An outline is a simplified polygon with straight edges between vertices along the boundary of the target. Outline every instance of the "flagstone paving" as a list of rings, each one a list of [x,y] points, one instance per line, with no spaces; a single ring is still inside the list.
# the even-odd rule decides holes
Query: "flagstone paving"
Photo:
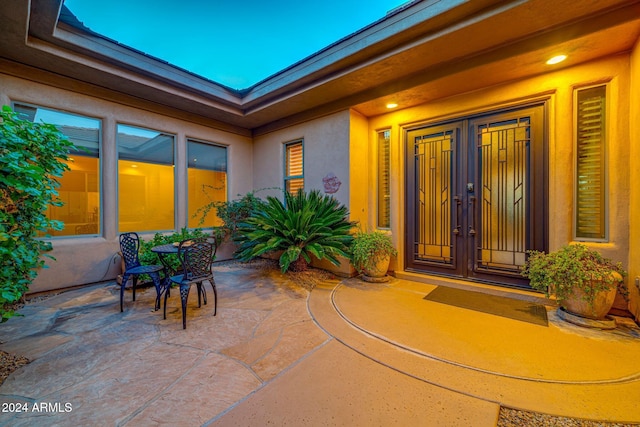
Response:
[[[24,307],[21,317],[14,318],[0,327],[1,350],[23,355],[33,361],[13,374],[0,388],[0,403],[26,403],[29,413],[0,413],[0,424],[8,423],[14,426],[28,426],[40,423],[66,425],[202,425],[265,384],[310,351],[326,342],[329,337],[314,324],[306,307],[308,291],[292,283],[277,271],[216,266],[215,271],[219,296],[218,316],[213,317],[213,292],[208,288],[209,304],[198,309],[195,287],[190,296],[186,330],[182,330],[179,294],[176,290],[170,295],[165,321],[161,311],[153,311],[154,289],[138,289],[136,302],[131,301],[131,292],[126,292],[125,313],[119,313],[118,289],[113,282],[62,293]],[[34,412],[33,404],[71,404],[70,412]]]

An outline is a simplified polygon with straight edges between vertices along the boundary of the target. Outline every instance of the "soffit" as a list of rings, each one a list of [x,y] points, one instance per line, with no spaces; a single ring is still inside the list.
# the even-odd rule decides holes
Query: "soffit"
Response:
[[[453,60],[435,67],[428,68],[407,76],[403,79],[379,85],[377,89],[377,96],[370,92],[361,96],[361,102],[354,100],[353,108],[368,117],[390,112],[386,107],[387,102],[393,102],[402,107],[416,106],[435,99],[439,99],[479,89],[556,71],[601,58],[625,52],[629,52],[638,41],[640,32],[640,8],[635,6],[617,10],[607,14],[609,19],[586,20],[491,50],[483,51],[462,61]],[[550,66],[544,62],[558,53],[568,54],[568,59],[560,65]],[[625,17],[635,17],[628,21]]]
[[[386,102],[393,100],[403,107],[413,106],[438,98],[547,72],[544,62],[559,50],[568,54],[570,58],[562,67],[574,65],[600,57],[631,50],[640,35],[640,6],[637,1],[617,4],[600,14],[593,14],[593,10],[585,7],[586,15],[578,13],[573,2],[566,9],[562,1],[527,2],[507,11],[486,16],[476,16],[469,25],[442,29],[438,32],[425,35],[369,62],[342,70],[342,74],[330,80],[317,81],[305,90],[280,96],[278,106],[281,116],[295,115],[302,103],[317,104],[317,112],[353,107],[367,117],[387,113]],[[259,133],[275,129],[281,124],[275,123],[253,130]],[[331,94],[341,94],[341,98],[331,99]],[[258,107],[252,114],[258,117],[261,113]]]

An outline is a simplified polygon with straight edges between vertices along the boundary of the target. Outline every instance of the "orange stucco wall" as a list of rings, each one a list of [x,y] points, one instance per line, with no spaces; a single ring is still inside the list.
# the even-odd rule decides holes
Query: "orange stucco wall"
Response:
[[[631,299],[630,310],[636,315],[636,320],[640,320],[640,274],[640,163],[637,159],[640,159],[640,40],[632,51],[630,62],[630,109],[628,125],[629,129],[629,146],[630,178],[629,207],[630,222],[629,231],[629,251],[628,280]]]
[[[370,177],[371,170],[368,161],[360,161],[360,159],[369,159],[374,151],[375,146],[369,142],[368,133],[368,121],[366,117],[352,110],[350,114],[351,125],[349,131],[349,155],[352,160],[349,166],[349,173],[351,177],[351,188],[355,190],[351,192],[351,196],[349,200],[349,205],[351,216],[351,220],[359,223],[359,226],[366,230],[367,226],[372,223],[369,217],[370,212],[375,212],[375,206],[370,201],[372,196],[365,191],[359,191],[359,189],[367,188]]]
[[[640,254],[637,246],[630,248],[630,229],[635,231],[635,241],[640,243],[637,219],[631,225],[630,194],[638,192],[629,187],[640,178],[637,167],[630,168],[630,159],[640,157],[637,123],[630,130],[629,123],[638,122],[638,96],[634,96],[634,105],[630,106],[630,88],[638,94],[638,74],[640,63],[637,47],[632,59],[629,55],[619,55],[556,71],[551,71],[533,78],[509,83],[427,103],[414,108],[403,109],[369,119],[368,135],[371,146],[374,142],[377,129],[391,128],[392,228],[394,240],[399,251],[399,264],[397,269],[402,270],[404,255],[404,208],[405,145],[403,129],[420,124],[428,124],[475,114],[538,99],[548,99],[549,169],[549,249],[554,250],[572,240],[574,163],[573,100],[573,88],[607,82],[609,86],[608,98],[609,190],[608,200],[609,218],[609,241],[605,243],[587,243],[609,257],[622,262],[631,273],[637,275]],[[368,162],[371,173],[366,184],[351,190],[367,192],[370,206],[375,206],[375,158],[369,155],[361,159]],[[369,224],[375,224],[375,212],[369,212]],[[633,71],[636,76],[632,83],[629,74]],[[638,208],[638,196],[634,196],[633,202]],[[632,168],[635,179],[629,179]],[[636,120],[631,120],[630,111],[634,114]]]
[[[47,260],[49,268],[41,270],[30,288],[30,292],[38,292],[116,278],[120,271],[120,262],[116,254],[118,250],[117,210],[117,178],[116,123],[122,123],[162,131],[176,136],[175,178],[176,188],[186,188],[186,139],[190,138],[222,144],[228,147],[229,194],[243,193],[252,189],[252,142],[250,138],[148,111],[93,97],[91,93],[73,92],[3,74],[0,69],[0,102],[5,106],[17,101],[91,117],[102,120],[102,159],[101,199],[103,228],[99,237],[74,237],[53,239],[53,250],[50,254],[58,261]],[[175,203],[177,229],[187,225],[186,191],[176,191]]]

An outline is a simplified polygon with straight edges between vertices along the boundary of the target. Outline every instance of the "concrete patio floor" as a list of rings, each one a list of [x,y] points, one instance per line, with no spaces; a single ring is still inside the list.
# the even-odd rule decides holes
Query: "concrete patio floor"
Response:
[[[32,362],[13,373],[0,388],[0,425],[116,426],[201,425],[223,426],[308,425],[496,426],[500,406],[562,416],[631,424],[640,422],[640,331],[630,320],[614,331],[587,330],[558,320],[553,307],[548,307],[548,327],[423,300],[436,286],[397,279],[385,284],[368,284],[356,279],[323,281],[310,293],[276,271],[243,267],[236,264],[216,264],[214,268],[219,296],[217,316],[213,316],[213,293],[208,289],[209,305],[198,308],[195,288],[190,295],[186,330],[182,329],[178,291],[174,291],[169,299],[167,319],[153,309],[154,289],[139,290],[136,303],[127,291],[124,314],[119,312],[118,289],[112,282],[66,292],[26,305],[19,316],[0,326],[0,349],[28,357]]]

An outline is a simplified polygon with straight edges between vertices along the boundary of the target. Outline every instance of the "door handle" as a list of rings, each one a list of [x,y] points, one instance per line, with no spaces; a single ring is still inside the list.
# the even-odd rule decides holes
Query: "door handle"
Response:
[[[470,196],[469,198],[469,202],[471,206],[471,219],[470,217],[471,222],[469,228],[469,235],[474,236],[476,233],[475,227],[476,201],[476,196]]]
[[[454,197],[456,214],[455,215],[455,225],[453,230],[453,234],[455,235],[459,235],[461,227],[460,222],[460,207],[462,203],[461,197],[457,195],[455,196]]]

